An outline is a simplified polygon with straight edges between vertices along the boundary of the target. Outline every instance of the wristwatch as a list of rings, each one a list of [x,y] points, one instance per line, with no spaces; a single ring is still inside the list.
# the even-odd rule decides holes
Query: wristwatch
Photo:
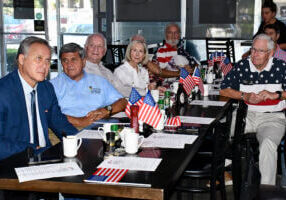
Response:
[[[241,92],[241,100],[244,100],[244,97],[245,93],[243,92]]]
[[[110,116],[112,112],[112,107],[113,106],[109,105],[103,108],[105,108],[108,112],[109,117]]]
[[[283,92],[279,91],[274,92],[279,95],[277,99],[281,100],[282,98],[282,93]]]

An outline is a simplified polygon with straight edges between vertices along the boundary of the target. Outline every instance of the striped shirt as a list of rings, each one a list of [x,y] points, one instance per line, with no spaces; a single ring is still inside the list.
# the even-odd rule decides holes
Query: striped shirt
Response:
[[[157,61],[158,61],[161,68],[165,69],[165,68],[170,70],[174,70],[171,65],[170,67],[168,64],[171,60],[173,56],[178,55],[177,50],[167,43],[165,43],[165,45],[159,48],[157,52]]]
[[[277,58],[286,62],[286,51],[282,50],[279,46],[278,44],[277,47],[273,57]]]

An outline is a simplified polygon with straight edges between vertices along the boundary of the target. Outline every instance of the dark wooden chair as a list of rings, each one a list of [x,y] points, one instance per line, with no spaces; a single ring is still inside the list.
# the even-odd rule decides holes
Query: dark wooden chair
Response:
[[[222,52],[229,58],[231,63],[235,63],[235,56],[234,41],[229,38],[206,38],[206,52],[207,60],[209,60],[212,53],[217,52]]]
[[[239,200],[243,196],[247,195],[247,199],[252,199],[255,195],[257,190],[260,182],[260,175],[258,170],[258,166],[251,166],[254,168],[250,169],[249,167],[254,164],[254,157],[257,162],[258,148],[258,143],[256,139],[255,133],[250,133],[244,134],[246,123],[246,118],[248,106],[243,101],[239,101],[239,105],[237,111],[236,117],[234,134],[232,146],[232,158],[233,156],[232,164],[233,188],[235,200]],[[249,174],[250,170],[258,176],[256,180],[252,180],[251,182],[246,180]],[[242,159],[244,159],[246,164],[246,170],[243,170],[242,171]],[[243,171],[245,172],[242,176]],[[252,197],[248,195],[253,195]],[[252,189],[252,191],[249,190]]]
[[[115,68],[121,64],[125,57],[126,50],[128,45],[107,45],[107,51],[105,57],[103,59],[104,62],[106,67],[110,69],[112,71],[114,71]]]
[[[239,101],[239,104],[237,112],[236,119],[234,135],[232,145],[232,154],[233,160],[232,164],[233,188],[234,196],[235,200],[246,200],[261,199],[257,198],[262,191],[260,185],[260,175],[259,168],[258,164],[259,146],[258,142],[256,138],[256,133],[245,133],[246,118],[248,107],[244,101]],[[285,153],[285,141],[284,143],[284,148],[282,148],[281,144],[278,148],[278,155],[281,156],[282,149]],[[275,187],[272,187],[273,191],[275,190]],[[278,159],[279,165],[280,163],[280,159]],[[286,141],[285,140],[285,136],[282,140]]]
[[[216,192],[220,191],[221,195],[221,199],[226,200],[225,180],[224,178],[226,153],[229,146],[230,129],[232,113],[234,109],[232,101],[229,109],[225,111],[224,116],[221,120],[217,122],[212,130],[212,152],[198,152],[185,171],[180,181],[176,187],[176,190],[180,196],[181,192],[187,192],[192,194],[197,193],[210,193],[210,199],[215,200],[216,198]],[[210,186],[211,187],[207,187],[206,184],[209,180]],[[200,182],[197,180],[206,180]]]

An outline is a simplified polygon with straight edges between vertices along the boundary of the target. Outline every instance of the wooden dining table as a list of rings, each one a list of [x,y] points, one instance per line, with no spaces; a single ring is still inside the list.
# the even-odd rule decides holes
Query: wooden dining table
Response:
[[[181,115],[189,116],[215,118],[213,122],[207,125],[197,124],[184,124],[171,133],[182,134],[196,134],[198,137],[193,144],[186,144],[183,149],[153,148],[150,155],[150,149],[142,148],[138,154],[133,156],[139,156],[143,153],[148,150],[150,157],[158,157],[163,159],[155,171],[131,171],[130,169],[124,177],[124,182],[149,184],[151,187],[134,186],[98,184],[84,182],[90,175],[96,171],[98,165],[104,160],[103,145],[103,141],[98,139],[84,139],[76,157],[74,159],[82,169],[85,175],[72,176],[30,181],[19,183],[15,170],[16,167],[24,167],[28,166],[29,156],[26,151],[14,155],[4,160],[0,161],[0,189],[5,190],[30,191],[54,193],[58,193],[84,195],[111,197],[160,200],[167,199],[172,193],[174,187],[188,165],[202,144],[206,136],[215,125],[217,121],[221,119],[224,115],[229,106],[229,101],[223,107],[219,106],[210,106],[192,105],[188,104],[181,108],[176,108],[174,112],[180,112]],[[62,144],[60,143],[43,152],[43,156],[60,157],[62,162],[68,162],[69,159],[63,158],[63,153]],[[211,95],[207,97],[197,97],[197,99],[218,100],[228,101],[217,95]],[[93,125],[87,128],[93,128]]]

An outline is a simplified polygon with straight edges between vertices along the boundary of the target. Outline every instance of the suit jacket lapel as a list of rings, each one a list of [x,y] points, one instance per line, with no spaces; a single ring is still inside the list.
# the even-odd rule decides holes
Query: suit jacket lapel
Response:
[[[26,101],[25,99],[23,87],[18,74],[18,70],[14,70],[16,71],[12,72],[12,76],[14,84],[13,88],[15,93],[16,93],[16,97],[19,98],[17,102],[18,103],[20,108],[24,108],[22,109],[24,110],[19,113],[16,114],[22,115],[23,122],[22,123],[22,127],[24,128],[23,132],[29,134],[24,134],[24,137],[23,135],[25,141],[29,141],[30,143],[30,129],[28,119],[28,115],[26,105]]]

